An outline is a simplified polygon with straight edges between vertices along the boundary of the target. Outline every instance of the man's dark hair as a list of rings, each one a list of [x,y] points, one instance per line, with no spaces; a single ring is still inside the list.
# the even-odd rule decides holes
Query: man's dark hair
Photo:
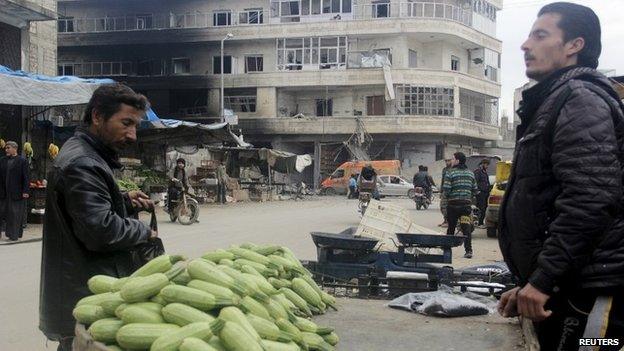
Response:
[[[588,7],[568,2],[556,2],[544,6],[539,12],[538,17],[547,14],[559,14],[561,17],[557,26],[564,32],[564,41],[568,42],[576,38],[581,37],[585,40],[585,45],[578,55],[578,65],[597,69],[602,48],[601,43],[601,29],[600,20],[593,10]]]
[[[125,85],[118,83],[103,85],[95,90],[86,108],[83,119],[86,124],[90,125],[92,122],[92,114],[94,110],[103,117],[105,121],[109,119],[121,109],[121,104],[125,104],[135,108],[141,111],[146,111],[148,107],[148,101],[146,97],[140,94],[135,93],[132,89]]]
[[[178,158],[176,162],[176,164],[179,163],[184,163],[182,164],[186,165],[186,162],[184,158]]]
[[[456,152],[455,154],[454,152],[454,158],[458,160],[460,165],[464,165],[466,162],[466,157],[464,153],[460,152]]]

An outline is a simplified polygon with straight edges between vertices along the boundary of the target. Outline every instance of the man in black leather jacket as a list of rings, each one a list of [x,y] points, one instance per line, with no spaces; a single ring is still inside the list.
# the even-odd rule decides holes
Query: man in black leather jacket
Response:
[[[624,159],[624,117],[620,100],[605,77],[596,71],[601,49],[599,19],[590,8],[570,3],[555,3],[543,7],[523,47],[527,76],[538,81],[537,85],[523,93],[523,100],[519,112],[522,122],[517,131],[517,141],[511,175],[501,209],[499,244],[505,260],[518,282],[518,287],[503,294],[498,310],[505,316],[521,315],[534,321],[542,350],[575,350],[580,346],[579,338],[622,338],[624,331],[624,222],[622,182]],[[624,339],[620,339],[617,349],[621,347]]]
[[[147,225],[130,216],[138,211],[153,206],[145,194],[139,192],[121,193],[113,176],[113,170],[120,168],[117,151],[136,140],[136,128],[145,113],[147,102],[145,97],[120,84],[102,86],[95,91],[87,107],[84,119],[87,127],[77,129],[74,136],[63,145],[48,176],[46,214],[43,229],[40,302],[40,328],[49,339],[61,342],[58,350],[70,350],[75,322],[71,311],[79,299],[88,295],[87,280],[94,275],[101,274],[117,277],[129,276],[137,267],[132,254],[133,248],[157,236]]]

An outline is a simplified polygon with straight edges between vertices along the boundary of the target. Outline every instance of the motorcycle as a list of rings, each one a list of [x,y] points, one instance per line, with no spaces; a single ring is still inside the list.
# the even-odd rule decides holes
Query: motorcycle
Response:
[[[428,197],[423,187],[415,187],[414,190],[414,195],[413,199],[415,203],[417,210],[426,209],[424,210],[428,209],[428,208],[431,203],[431,201]]]
[[[171,222],[175,222],[177,220],[180,224],[189,225],[197,222],[199,214],[199,203],[190,194],[185,191],[182,182],[174,177],[171,181],[170,187],[176,192],[175,197],[168,198],[172,195],[171,190],[166,197],[168,197],[165,202],[166,205],[165,210],[169,215]]]
[[[358,200],[359,198],[358,209],[358,210],[363,217],[366,211],[366,210],[370,203],[372,196],[373,195],[369,192],[361,191],[360,190]]]

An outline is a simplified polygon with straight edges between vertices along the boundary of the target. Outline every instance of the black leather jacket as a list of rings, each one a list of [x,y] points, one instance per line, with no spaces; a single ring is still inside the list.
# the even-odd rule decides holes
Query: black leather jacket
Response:
[[[606,78],[593,69],[578,67],[565,70],[545,86],[541,84],[523,93],[525,102],[519,112],[523,123],[518,128],[518,136],[510,179],[500,212],[501,218],[500,247],[510,269],[519,279],[520,286],[529,282],[544,293],[551,294],[557,291],[584,288],[618,289],[624,287],[624,202],[622,187],[624,156],[624,117],[619,99]]]
[[[130,218],[132,207],[127,196],[121,193],[113,177],[112,169],[120,167],[116,154],[87,132],[79,129],[72,138],[67,141],[60,151],[48,176],[46,214],[43,229],[43,237],[40,294],[40,329],[51,339],[73,335],[75,321],[71,313],[76,301],[89,294],[86,281],[93,275],[102,274],[118,277],[129,276],[136,268],[131,251],[137,244],[146,242],[150,236],[150,228],[138,220]]]

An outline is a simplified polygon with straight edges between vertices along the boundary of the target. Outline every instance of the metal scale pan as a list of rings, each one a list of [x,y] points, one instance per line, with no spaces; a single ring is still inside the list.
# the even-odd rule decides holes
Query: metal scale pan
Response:
[[[436,234],[421,234],[399,233],[395,234],[401,245],[408,247],[437,248],[446,249],[463,245],[464,237],[460,236],[456,236]]]

